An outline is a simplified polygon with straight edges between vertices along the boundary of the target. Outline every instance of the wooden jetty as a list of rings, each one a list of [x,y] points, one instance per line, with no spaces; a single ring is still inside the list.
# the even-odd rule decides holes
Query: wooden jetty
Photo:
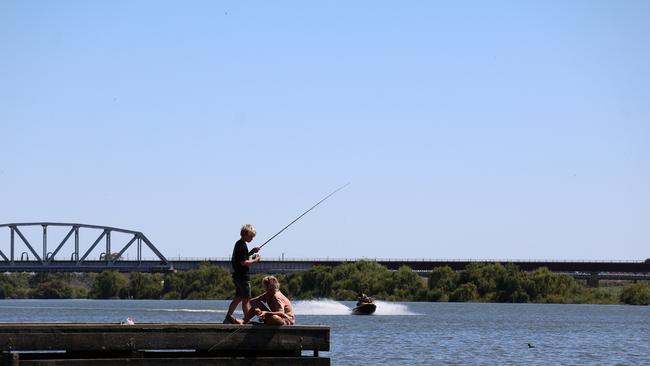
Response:
[[[2,366],[43,366],[134,365],[149,366],[153,365],[168,366],[185,365],[192,366],[215,365],[319,365],[330,365],[330,358],[318,356],[320,351],[329,351],[329,326],[298,325],[292,326],[238,325],[203,323],[140,323],[133,325],[98,323],[0,323],[0,345],[2,349]]]

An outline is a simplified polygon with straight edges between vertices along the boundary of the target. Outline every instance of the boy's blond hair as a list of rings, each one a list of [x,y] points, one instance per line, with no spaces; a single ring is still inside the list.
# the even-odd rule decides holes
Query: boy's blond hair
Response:
[[[263,285],[267,292],[268,291],[274,291],[279,290],[279,282],[276,277],[272,276],[265,276],[263,279]]]
[[[254,237],[256,234],[256,229],[250,224],[244,224],[241,229],[240,234],[242,237],[248,234],[250,234]]]

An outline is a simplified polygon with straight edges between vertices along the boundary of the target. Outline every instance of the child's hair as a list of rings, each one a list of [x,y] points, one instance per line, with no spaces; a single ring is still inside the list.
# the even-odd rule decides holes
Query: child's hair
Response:
[[[256,229],[250,224],[244,224],[241,229],[240,234],[242,237],[248,234],[250,234],[254,237],[256,234]]]
[[[268,291],[275,290],[279,290],[279,283],[276,277],[272,276],[265,276],[263,279],[263,285],[267,292]]]

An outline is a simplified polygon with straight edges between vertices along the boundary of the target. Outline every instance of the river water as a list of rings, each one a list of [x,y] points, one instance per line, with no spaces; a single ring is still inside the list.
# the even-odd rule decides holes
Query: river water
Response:
[[[318,324],[331,326],[331,351],[320,354],[331,358],[333,365],[438,365],[650,365],[650,306],[457,303],[406,303],[378,302],[378,310],[373,316],[351,316],[349,310],[353,303],[328,300],[294,301],[298,324]],[[130,315],[136,322],[221,322],[229,301],[103,300],[0,300],[0,322],[120,322]]]

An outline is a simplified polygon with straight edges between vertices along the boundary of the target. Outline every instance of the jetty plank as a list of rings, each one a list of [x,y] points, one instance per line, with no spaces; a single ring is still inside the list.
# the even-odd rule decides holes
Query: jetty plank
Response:
[[[325,326],[297,325],[289,326],[243,325],[229,325],[217,323],[198,324],[192,323],[143,323],[132,325],[98,323],[4,323],[0,325],[0,346],[3,351],[42,350],[64,350],[68,352],[118,352],[144,350],[186,349],[201,352],[235,351],[240,352],[280,352],[310,350],[317,351],[329,351],[329,327]]]
[[[231,358],[225,357],[207,357],[205,358],[157,358],[135,359],[116,358],[108,359],[59,359],[37,360],[21,360],[19,365],[24,366],[104,366],[113,365],[158,366],[176,366],[180,365],[195,366],[248,366],[252,365],[261,366],[284,366],[288,365],[297,366],[329,366],[330,362],[329,358],[310,357],[261,357],[251,358],[235,357]]]

